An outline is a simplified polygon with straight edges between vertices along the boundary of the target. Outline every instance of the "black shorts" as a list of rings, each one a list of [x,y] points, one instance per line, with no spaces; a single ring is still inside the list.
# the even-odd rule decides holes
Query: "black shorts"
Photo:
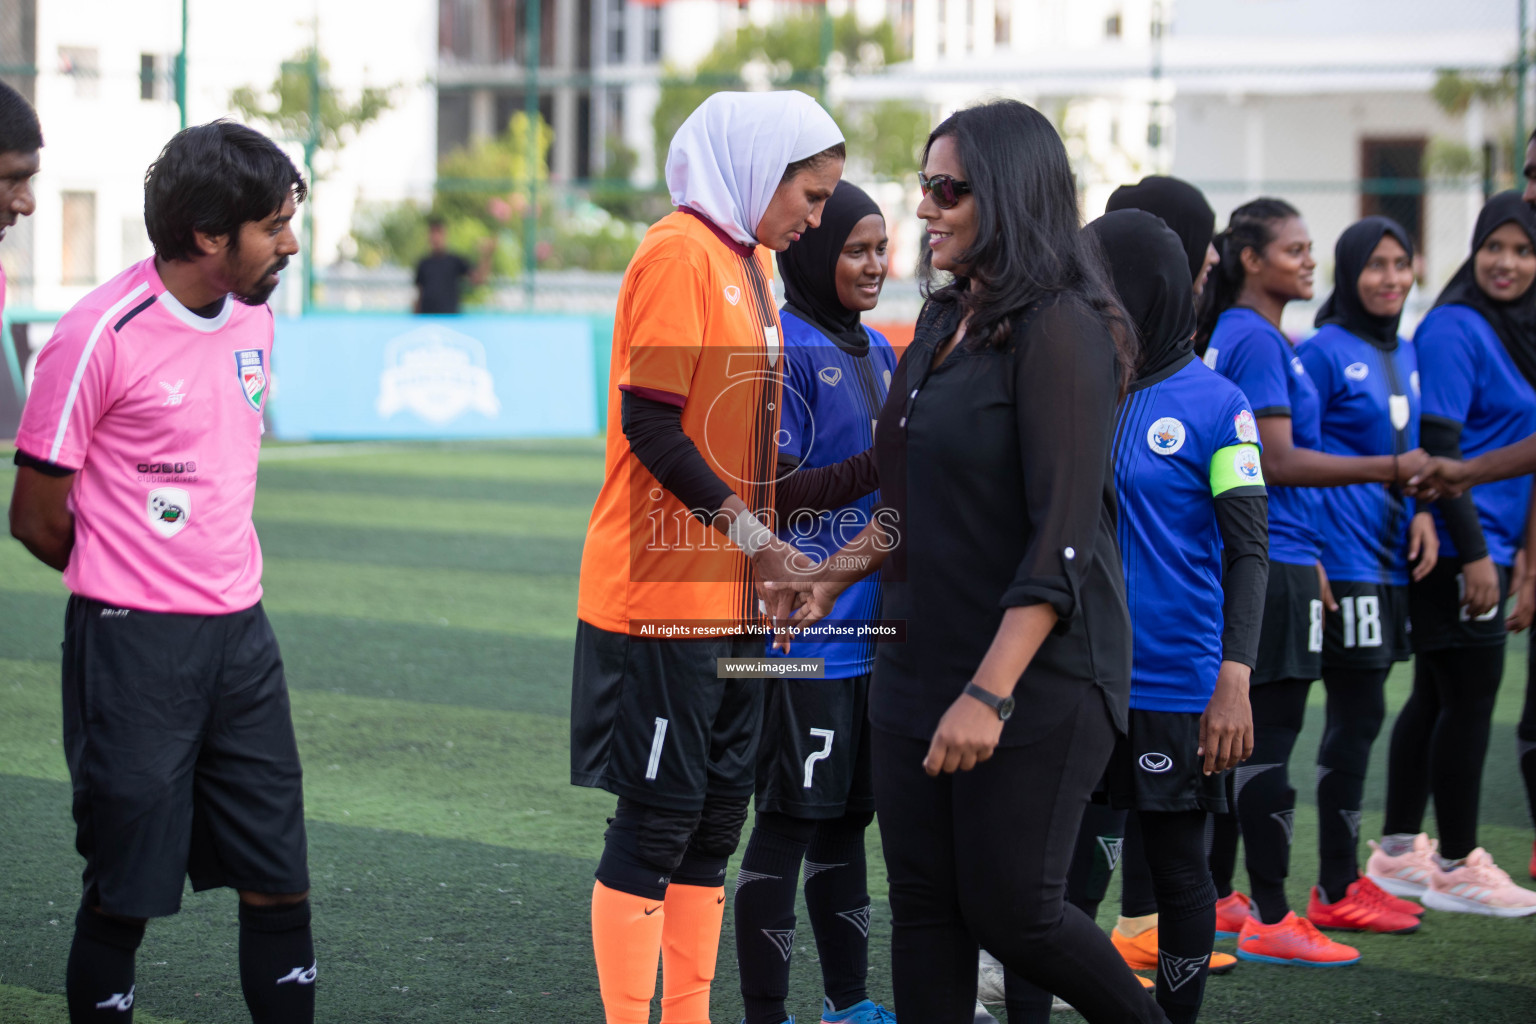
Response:
[[[1327,668],[1358,669],[1383,669],[1411,657],[1408,635],[1408,590],[1407,586],[1338,580],[1330,580],[1330,588],[1339,609],[1325,614],[1323,665]]]
[[[707,795],[747,799],[754,790],[756,761],[763,706],[762,679],[718,679],[717,658],[763,656],[762,637],[728,637],[692,640],[652,639],[606,631],[579,620],[573,670],[571,746],[572,784],[600,789],[650,806],[683,811],[701,810]]]
[[[1424,580],[1409,585],[1409,605],[1412,625],[1411,644],[1416,653],[1466,647],[1502,646],[1507,641],[1504,607],[1509,591],[1511,571],[1508,566],[1496,565],[1501,598],[1492,610],[1476,618],[1471,618],[1462,604],[1464,581],[1460,562],[1453,558],[1441,560]]]
[[[1197,754],[1200,746],[1200,713],[1156,711],[1132,708],[1129,712],[1129,733],[1118,738],[1105,775],[1105,786],[1110,804],[1117,808],[1153,812],[1173,812],[1197,810],[1223,814],[1228,810],[1226,772],[1204,775],[1203,758]]]
[[[757,767],[755,806],[759,812],[780,813],[804,819],[822,820],[838,818],[849,812],[864,813],[874,810],[867,711],[870,674],[843,679],[767,681],[763,729]]]
[[[1253,685],[1289,679],[1315,680],[1320,677],[1323,645],[1323,609],[1316,566],[1273,562],[1270,565],[1257,659],[1251,680]]]
[[[260,604],[241,612],[217,616],[162,614],[120,608],[73,596],[67,606],[63,651],[63,726],[65,753],[71,775],[78,850],[85,859],[85,902],[116,915],[137,918],[167,916],[178,911],[186,877],[197,891],[224,886],[268,894],[297,894],[309,889],[301,772],[280,651]]]

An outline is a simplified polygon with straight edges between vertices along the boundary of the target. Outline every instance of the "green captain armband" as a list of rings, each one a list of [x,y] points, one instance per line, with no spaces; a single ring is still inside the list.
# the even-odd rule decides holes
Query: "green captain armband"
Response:
[[[1264,479],[1262,473],[1259,447],[1255,444],[1245,443],[1221,448],[1213,455],[1210,465],[1210,484],[1213,497],[1264,493]]]

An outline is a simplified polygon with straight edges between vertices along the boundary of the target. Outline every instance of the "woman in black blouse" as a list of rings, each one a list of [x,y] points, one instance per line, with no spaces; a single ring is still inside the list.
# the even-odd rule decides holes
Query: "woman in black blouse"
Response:
[[[1115,500],[1109,458],[1115,408],[1132,363],[1131,330],[1096,255],[1081,233],[1071,172],[1061,141],[1045,116],[1020,102],[1000,101],[958,112],[935,129],[925,149],[922,205],[930,243],[922,264],[931,290],[913,341],[897,369],[875,433],[884,506],[873,523],[801,598],[796,622],[824,616],[841,587],[886,560],[884,620],[905,622],[905,640],[880,647],[870,699],[876,796],[894,917],[893,976],[898,1017],[928,1024],[968,1024],[973,1014],[978,943],[1010,968],[1067,1000],[1090,1021],[1164,1021],[1163,1015],[1092,920],[1064,902],[1065,879],[1082,810],[1126,721],[1130,668],[1130,631],[1115,535]]]

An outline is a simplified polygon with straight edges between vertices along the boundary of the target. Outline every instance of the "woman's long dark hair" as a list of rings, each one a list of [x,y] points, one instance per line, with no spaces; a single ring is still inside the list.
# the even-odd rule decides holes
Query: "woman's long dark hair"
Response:
[[[923,153],[924,165],[936,139],[952,137],[976,202],[976,241],[957,260],[969,266],[969,276],[936,287],[930,250],[925,247],[919,267],[925,295],[939,303],[957,303],[970,318],[966,336],[983,346],[1000,348],[1009,344],[1015,319],[1039,300],[1063,294],[1073,295],[1101,316],[1115,339],[1123,386],[1135,364],[1135,331],[1111,285],[1102,257],[1091,236],[1082,230],[1073,177],[1063,143],[1049,120],[1035,109],[1018,101],[1000,100],[955,112],[930,134]]]
[[[1235,304],[1244,284],[1245,274],[1241,259],[1242,253],[1250,247],[1261,254],[1276,237],[1278,224],[1301,215],[1299,211],[1286,201],[1271,197],[1261,197],[1237,207],[1232,213],[1227,228],[1215,236],[1213,243],[1220,258],[1201,297],[1195,340],[1195,351],[1203,356],[1220,315]]]

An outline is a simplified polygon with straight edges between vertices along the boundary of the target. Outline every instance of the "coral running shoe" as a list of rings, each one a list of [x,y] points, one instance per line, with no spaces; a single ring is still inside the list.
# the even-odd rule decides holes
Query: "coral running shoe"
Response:
[[[1375,840],[1367,840],[1373,851],[1366,864],[1366,875],[1377,887],[1396,897],[1420,897],[1428,890],[1431,876],[1439,869],[1433,857],[1439,844],[1423,833],[1414,837],[1412,849],[1397,856],[1389,856]]]
[[[1359,880],[1363,889],[1372,890],[1372,897],[1379,899],[1384,907],[1395,912],[1420,917],[1424,914],[1424,906],[1411,900],[1403,899],[1388,893],[1367,876],[1361,876]]]
[[[1385,904],[1385,900],[1396,900],[1364,879],[1358,879],[1347,887],[1345,897],[1332,904],[1323,903],[1318,888],[1312,888],[1306,917],[1318,928],[1391,934],[1405,934],[1417,931],[1422,923],[1417,916],[1394,911]]]
[[[1134,937],[1125,936],[1117,927],[1111,931],[1112,943],[1132,970],[1155,970],[1158,965],[1158,929],[1152,926]],[[1223,974],[1229,972],[1235,967],[1236,960],[1231,954],[1212,952],[1208,969],[1211,974]]]
[[[1290,912],[1277,924],[1265,925],[1253,914],[1244,925],[1237,942],[1237,957],[1246,961],[1320,968],[1345,966],[1357,963],[1360,958],[1359,951],[1353,947],[1334,941],[1321,934],[1311,922]]]
[[[1432,876],[1430,888],[1423,896],[1424,905],[1432,909],[1499,917],[1520,917],[1536,914],[1536,892],[1515,885],[1508,874],[1496,866],[1491,857],[1483,848],[1477,848],[1458,866],[1449,870],[1436,870]]]
[[[1233,890],[1229,895],[1218,900],[1216,904],[1216,937],[1220,939],[1236,938],[1250,915],[1250,903],[1248,895]]]

